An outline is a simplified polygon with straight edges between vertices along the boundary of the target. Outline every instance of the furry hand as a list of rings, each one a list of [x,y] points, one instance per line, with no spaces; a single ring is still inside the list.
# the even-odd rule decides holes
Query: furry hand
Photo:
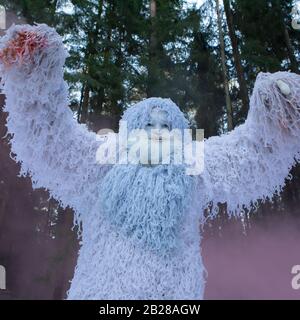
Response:
[[[6,42],[6,46],[0,50],[0,61],[8,68],[16,64],[20,66],[21,65],[29,60],[33,61],[33,57],[36,52],[43,49],[47,46],[47,41],[46,37],[42,34],[40,34],[36,31],[32,30],[25,30],[23,31],[16,32],[14,36]]]
[[[288,96],[291,92],[291,90],[288,84],[285,82],[281,80],[277,80],[276,83],[278,87],[283,95]]]

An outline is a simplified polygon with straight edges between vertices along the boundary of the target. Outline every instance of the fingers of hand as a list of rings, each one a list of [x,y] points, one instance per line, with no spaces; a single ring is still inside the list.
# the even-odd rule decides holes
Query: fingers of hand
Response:
[[[36,50],[42,49],[47,45],[47,41],[45,37],[33,31],[22,31],[17,33],[15,37],[8,41],[6,47],[0,50],[0,59],[5,65],[9,67],[16,63],[20,65],[27,59],[31,58]]]
[[[288,96],[291,92],[291,90],[288,84],[282,80],[277,80],[276,83],[278,87],[283,95]]]

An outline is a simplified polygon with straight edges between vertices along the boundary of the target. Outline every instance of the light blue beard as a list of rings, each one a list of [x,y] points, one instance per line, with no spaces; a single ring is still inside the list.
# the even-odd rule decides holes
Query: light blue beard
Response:
[[[102,207],[104,214],[109,220],[120,232],[133,239],[137,243],[152,250],[165,253],[170,251],[178,245],[178,233],[184,214],[188,209],[190,202],[191,192],[193,188],[194,178],[186,174],[184,166],[180,165],[161,165],[153,166],[131,165],[115,165],[107,174],[102,182],[100,193]]]

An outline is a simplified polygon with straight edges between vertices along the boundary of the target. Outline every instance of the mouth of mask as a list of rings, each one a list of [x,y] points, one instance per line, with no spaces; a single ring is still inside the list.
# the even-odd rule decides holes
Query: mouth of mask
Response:
[[[171,163],[173,158],[174,154],[182,152],[182,142],[177,138],[164,135],[152,135],[150,136],[141,136],[143,137],[129,139],[128,150],[128,158],[131,163],[137,163],[147,165],[167,164]]]
[[[148,137],[149,140],[156,141],[166,141],[167,139],[166,137],[159,135],[152,135]]]

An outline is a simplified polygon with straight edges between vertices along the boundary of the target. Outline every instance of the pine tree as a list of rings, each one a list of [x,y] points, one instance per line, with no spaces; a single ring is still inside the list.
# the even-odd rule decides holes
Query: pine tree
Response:
[[[224,0],[224,11],[225,11],[228,28],[233,54],[233,58],[236,71],[239,85],[239,92],[240,98],[242,102],[241,116],[245,118],[249,107],[249,99],[247,85],[243,66],[239,49],[239,41],[235,29],[234,17],[231,6],[231,0]]]
[[[233,116],[232,105],[230,95],[228,78],[227,71],[226,63],[225,46],[224,36],[222,26],[222,19],[220,9],[220,5],[219,0],[216,0],[216,9],[218,28],[220,47],[221,60],[222,64],[223,80],[224,87],[226,100],[227,116],[227,123],[228,131],[230,131],[234,128],[233,121]]]

